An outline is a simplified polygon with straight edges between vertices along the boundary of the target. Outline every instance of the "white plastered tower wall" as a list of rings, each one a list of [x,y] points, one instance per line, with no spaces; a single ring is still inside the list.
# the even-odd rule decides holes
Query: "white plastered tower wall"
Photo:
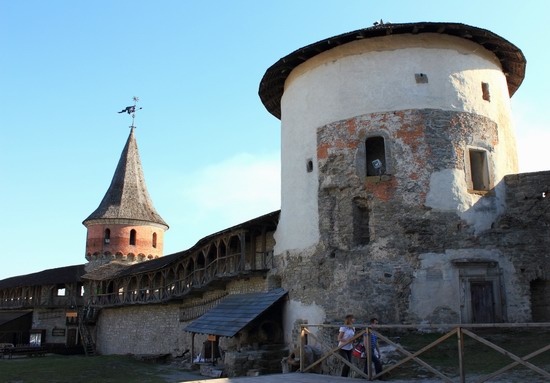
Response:
[[[275,235],[276,273],[281,274],[283,287],[289,290],[289,302],[285,314],[285,339],[292,342],[298,323],[337,321],[350,312],[365,317],[375,315],[390,323],[429,321],[433,323],[473,322],[473,288],[479,288],[478,281],[489,283],[497,307],[493,317],[498,320],[527,320],[529,309],[525,296],[526,286],[519,283],[517,250],[501,248],[498,231],[505,226],[509,191],[505,186],[505,177],[518,171],[515,134],[512,124],[510,98],[522,82],[525,71],[525,58],[519,49],[490,31],[455,23],[412,23],[376,26],[335,36],[299,49],[281,59],[267,70],[260,85],[260,96],[268,111],[281,120],[281,172],[281,215]],[[384,158],[384,173],[373,176],[372,158]]]
[[[510,100],[506,78],[495,55],[478,44],[453,36],[426,33],[419,35],[396,35],[360,40],[333,48],[314,57],[294,69],[286,81],[281,103],[282,155],[281,163],[282,171],[281,216],[276,235],[276,253],[315,246],[319,242],[318,189],[318,169],[314,165],[311,174],[306,173],[306,163],[311,158],[317,164],[317,128],[333,122],[369,113],[415,109],[437,109],[467,112],[487,117],[498,125],[498,145],[492,146],[492,168],[493,184],[497,185],[504,175],[517,172],[516,140],[511,121]],[[476,213],[470,209],[479,200],[479,196],[467,192],[464,174],[453,169],[433,175],[433,192],[426,201],[433,209],[454,210],[469,222],[478,222],[481,230],[486,229],[502,206],[502,200],[497,203],[498,209],[491,212]],[[483,100],[481,83],[489,83],[490,101]],[[415,73],[427,75],[428,84],[416,84]],[[497,196],[502,195],[497,187]]]

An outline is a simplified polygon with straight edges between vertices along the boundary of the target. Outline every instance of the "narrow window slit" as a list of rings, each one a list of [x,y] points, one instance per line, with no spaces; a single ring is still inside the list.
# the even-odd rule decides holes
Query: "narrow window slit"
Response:
[[[482,87],[482,99],[490,102],[490,98],[489,83],[484,82],[483,81],[481,85]]]
[[[416,73],[415,76],[415,80],[417,84],[423,84],[428,83],[428,78],[426,74],[422,73]]]

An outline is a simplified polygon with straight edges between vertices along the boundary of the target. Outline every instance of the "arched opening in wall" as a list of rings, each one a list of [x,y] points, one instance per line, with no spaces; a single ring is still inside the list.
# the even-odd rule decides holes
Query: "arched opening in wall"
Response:
[[[223,239],[218,242],[218,273],[222,274],[227,273],[228,269],[227,253],[227,249],[225,241]]]
[[[228,272],[235,272],[238,270],[238,266],[241,256],[241,243],[239,235],[234,235],[230,237],[228,248],[229,257],[228,259],[229,263]]]
[[[380,136],[376,136],[367,138],[365,142],[366,158],[366,176],[378,176],[386,174],[387,168],[387,164],[384,138]]]
[[[194,284],[194,280],[195,280],[194,276],[195,272],[195,268],[193,259],[189,259],[189,260],[185,268],[185,289],[187,289],[191,288]]]
[[[360,246],[369,244],[370,240],[369,221],[369,217],[370,213],[368,208],[367,201],[360,198],[353,199],[352,215],[353,219],[353,246]]]
[[[159,301],[163,298],[165,298],[163,295],[163,289],[165,285],[165,281],[163,277],[163,273],[161,272],[157,272],[151,277],[151,281],[150,285],[151,287],[150,300]]]
[[[131,277],[129,282],[128,282],[125,300],[128,302],[133,302],[137,300],[139,295],[139,284],[137,279],[138,278],[134,276],[132,277]]]
[[[115,286],[113,281],[109,281],[107,284],[105,292],[106,295],[107,293],[107,299],[112,299],[115,291]]]
[[[183,263],[178,263],[176,269],[176,281],[177,279],[176,288],[176,294],[182,294],[185,289],[185,267]]]
[[[166,275],[166,279],[164,283],[166,290],[167,294],[170,296],[176,294],[176,288],[177,282],[176,271],[172,268],[171,267]]]
[[[23,300],[27,303],[31,303],[33,298],[33,296],[32,291],[30,287],[25,287],[23,290],[22,294]],[[78,290],[77,288],[77,292],[78,294]]]
[[[153,248],[157,248],[157,234],[155,231],[152,235],[152,244]]]
[[[129,244],[135,246],[136,244],[136,230],[132,229],[130,232]]]
[[[256,265],[256,237],[253,232],[249,231],[243,234],[244,240],[245,255],[244,264],[244,270],[254,270]]]
[[[195,278],[197,282],[201,285],[204,283],[205,269],[205,258],[203,254],[199,253],[196,259],[195,272]]]
[[[110,241],[111,232],[109,228],[106,228],[104,232],[104,243],[109,245]]]
[[[531,307],[532,317],[532,322],[550,322],[550,281],[542,279],[536,279],[530,282]]]
[[[217,248],[213,242],[209,246],[206,258],[206,266],[207,272],[209,276],[215,276],[217,273]]]

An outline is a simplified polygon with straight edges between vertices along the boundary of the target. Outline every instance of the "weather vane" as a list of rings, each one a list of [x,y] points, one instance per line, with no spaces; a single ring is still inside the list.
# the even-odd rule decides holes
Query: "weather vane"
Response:
[[[132,124],[129,128],[137,128],[134,124],[135,116],[136,111],[142,109],[142,107],[137,108],[137,102],[139,102],[139,98],[135,96],[132,98],[134,102],[134,105],[130,106],[128,106],[119,112],[118,113],[126,113],[132,116]]]

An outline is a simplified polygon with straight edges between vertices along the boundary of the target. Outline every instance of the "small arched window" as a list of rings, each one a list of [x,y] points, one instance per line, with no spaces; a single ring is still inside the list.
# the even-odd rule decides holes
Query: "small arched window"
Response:
[[[152,238],[152,245],[155,249],[157,246],[157,234],[155,233],[153,233]]]
[[[136,245],[136,230],[132,229],[130,232],[130,236],[129,243],[131,245]]]
[[[387,162],[386,158],[384,138],[379,136],[367,138],[365,143],[366,155],[366,160],[367,176],[378,176],[386,174],[387,168]]]
[[[109,228],[106,228],[104,232],[104,242],[105,244],[109,244],[110,242],[110,235],[111,233]]]

